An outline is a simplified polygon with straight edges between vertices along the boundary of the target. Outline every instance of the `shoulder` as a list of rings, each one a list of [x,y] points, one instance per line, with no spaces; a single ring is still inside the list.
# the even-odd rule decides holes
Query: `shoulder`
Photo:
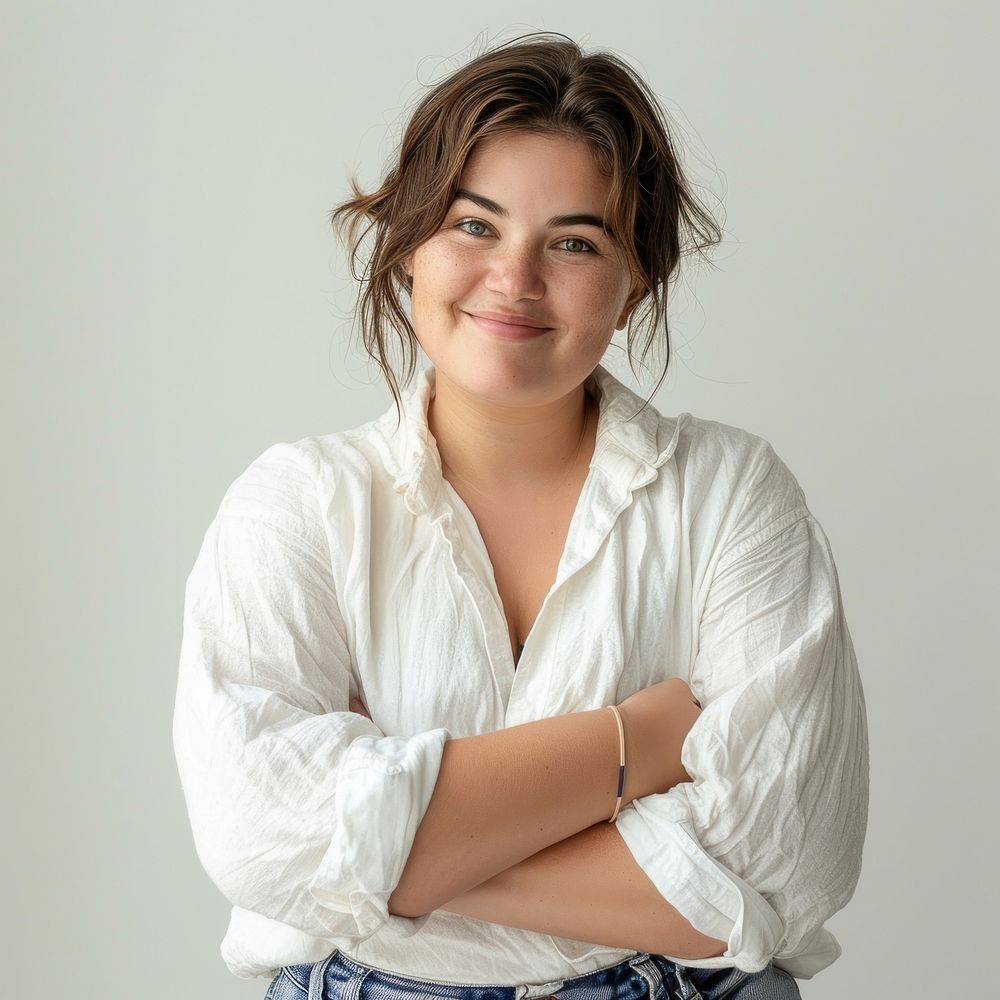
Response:
[[[684,412],[679,419],[682,423],[677,446],[678,460],[686,465],[692,473],[716,477],[722,474],[723,480],[748,486],[754,481],[774,475],[791,475],[790,470],[767,438],[748,429]]]
[[[738,472],[770,459],[774,452],[770,440],[748,429],[685,412],[678,442],[678,450],[692,466],[714,469],[726,467]]]
[[[335,497],[340,504],[353,496],[366,493],[373,466],[370,442],[374,421],[352,429],[308,436],[291,441],[277,442],[269,445],[252,458],[226,489],[220,507],[220,513],[251,518],[301,533],[322,520],[322,511],[328,510]]]
[[[768,438],[749,429],[686,413],[685,421],[678,439],[677,460],[683,471],[689,492],[715,509],[734,532],[746,538],[782,519],[789,522],[808,514],[805,495],[797,478]]]

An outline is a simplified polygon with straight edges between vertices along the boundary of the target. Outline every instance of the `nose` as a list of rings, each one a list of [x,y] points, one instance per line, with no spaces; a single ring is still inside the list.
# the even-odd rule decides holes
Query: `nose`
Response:
[[[485,281],[486,288],[511,300],[524,299],[539,299],[544,295],[545,287],[539,258],[536,251],[530,245],[510,243],[497,249],[491,256]]]

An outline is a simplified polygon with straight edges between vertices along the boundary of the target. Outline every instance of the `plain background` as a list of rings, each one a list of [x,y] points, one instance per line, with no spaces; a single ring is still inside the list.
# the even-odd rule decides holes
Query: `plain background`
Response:
[[[987,990],[995,917],[996,502],[997,240],[995,89],[996,5],[984,3],[445,3],[412,6],[203,2],[3,3],[0,41],[3,273],[5,622],[5,994],[13,996],[263,998],[267,983],[230,977],[218,953],[229,908],[197,863],[175,767],[170,734],[185,577],[226,487],[268,444],[355,426],[385,411],[391,398],[349,329],[354,286],[325,214],[348,193],[348,172],[372,184],[415,97],[484,45],[545,28],[621,54],[646,76],[674,120],[691,178],[727,229],[713,268],[690,269],[671,306],[675,357],[654,404],[743,426],[768,439],[794,472],[831,541],[867,696],[871,742],[871,806],[862,880],[850,905],[829,922],[845,954],[801,989],[805,998],[932,997]],[[629,381],[621,350],[612,349],[608,366]],[[645,395],[656,381],[647,375],[631,383]]]

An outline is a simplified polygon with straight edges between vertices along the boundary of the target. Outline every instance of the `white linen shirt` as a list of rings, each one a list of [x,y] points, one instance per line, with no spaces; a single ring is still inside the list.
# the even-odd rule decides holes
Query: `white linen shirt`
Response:
[[[221,950],[228,969],[238,977],[270,979],[284,965],[316,962],[337,949],[364,964],[412,977],[462,983],[520,985],[519,998],[638,954],[437,911],[411,919],[390,914],[387,907],[434,789],[445,741],[611,704],[672,675],[685,679],[705,708],[683,743],[681,760],[692,781],[636,800],[620,811],[616,826],[632,855],[665,898],[701,932],[728,942],[724,956],[678,964],[759,971],[769,963],[808,979],[842,953],[824,922],[850,900],[859,878],[868,807],[868,742],[865,700],[829,543],[794,477],[766,440],[745,430],[688,414],[666,417],[599,365],[586,382],[601,404],[595,450],[557,571],[516,667],[489,556],[472,514],[445,478],[426,416],[436,371],[425,367],[403,397],[403,421],[397,430],[395,407],[358,428],[272,445],[228,487],[187,579],[172,740],[199,861],[233,909]],[[347,710],[350,695],[362,699],[373,720]]]

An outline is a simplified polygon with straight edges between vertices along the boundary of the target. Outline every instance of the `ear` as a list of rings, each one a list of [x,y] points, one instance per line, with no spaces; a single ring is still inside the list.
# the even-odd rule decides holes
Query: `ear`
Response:
[[[636,305],[645,297],[647,291],[644,285],[640,279],[636,279],[632,286],[616,325],[616,330],[622,330],[627,324],[631,314]]]

